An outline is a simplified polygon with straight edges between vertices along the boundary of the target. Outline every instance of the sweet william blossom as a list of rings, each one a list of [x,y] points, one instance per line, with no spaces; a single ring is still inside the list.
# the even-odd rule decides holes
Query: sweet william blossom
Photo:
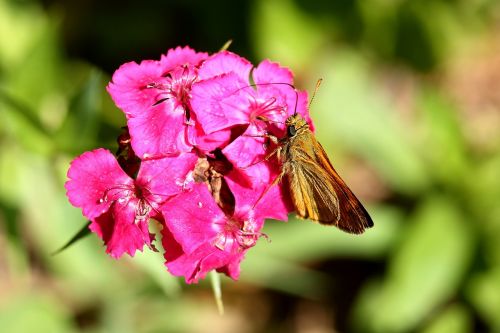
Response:
[[[197,79],[197,73],[198,67],[208,55],[204,53],[198,53],[187,47],[183,48],[179,47],[170,51],[159,60],[146,60],[139,63],[131,62],[124,64],[113,74],[112,81],[108,86],[108,91],[115,102],[125,113],[132,140],[132,146],[137,155],[142,158],[172,155],[182,152],[189,152],[192,148],[192,143],[188,141],[189,109],[189,97],[191,86]]]
[[[185,154],[176,158],[166,158],[143,162],[138,173],[137,179],[133,179],[121,169],[115,157],[108,151],[104,149],[98,149],[82,154],[73,161],[68,172],[68,180],[65,185],[70,203],[77,207],[82,208],[83,215],[91,221],[90,229],[103,239],[106,246],[106,250],[112,257],[117,258],[126,253],[132,256],[145,245],[152,247],[154,236],[148,231],[148,224],[151,217],[161,221],[163,218],[159,212],[160,205],[170,197],[182,192],[185,178],[196,161],[196,156],[189,154]]]

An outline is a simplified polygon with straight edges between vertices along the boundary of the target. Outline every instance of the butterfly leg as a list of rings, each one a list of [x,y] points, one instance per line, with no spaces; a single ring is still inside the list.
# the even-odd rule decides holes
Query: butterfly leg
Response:
[[[285,169],[283,169],[280,173],[272,182],[262,193],[255,202],[252,207],[253,208],[257,205],[262,198],[266,195],[271,188],[279,183],[285,174]]]

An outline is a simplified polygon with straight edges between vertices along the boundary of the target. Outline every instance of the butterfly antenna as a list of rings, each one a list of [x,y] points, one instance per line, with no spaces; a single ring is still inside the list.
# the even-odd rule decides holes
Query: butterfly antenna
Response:
[[[295,89],[294,90],[296,97],[294,109],[294,113],[293,114],[294,116],[297,115],[298,97],[299,99],[298,91],[294,88],[296,87],[291,86]]]
[[[308,109],[309,109],[316,95],[317,91],[318,91],[321,84],[323,80],[321,77],[320,79],[318,79],[312,96],[310,100],[308,105]]]

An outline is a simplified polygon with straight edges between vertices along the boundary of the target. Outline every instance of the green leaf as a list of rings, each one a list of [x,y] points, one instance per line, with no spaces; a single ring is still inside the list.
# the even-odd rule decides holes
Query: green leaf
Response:
[[[91,234],[89,227],[91,223],[92,222],[89,222],[81,228],[71,239],[60,248],[57,250],[53,252],[53,255],[59,254],[74,244],[78,241]]]
[[[0,90],[0,103],[8,106],[8,108],[14,112],[28,124],[31,128],[31,130],[34,130],[45,136],[50,136],[50,132],[47,130],[38,117],[35,116],[35,111],[30,109],[30,107],[15,97],[10,95],[8,92]],[[3,112],[6,112],[5,108],[1,108]],[[5,114],[2,116],[5,117]]]
[[[420,111],[421,121],[418,126],[420,127],[424,137],[421,147],[421,154],[427,159],[429,169],[435,177],[454,188],[463,189],[464,181],[469,173],[470,156],[466,155],[466,144],[459,121],[456,109],[433,89],[427,88],[423,90],[418,107]]]
[[[7,68],[5,74],[4,89],[9,91],[13,97],[14,96],[28,105],[39,117],[43,104],[52,96],[60,94],[61,89],[63,89],[66,78],[63,74],[62,60],[60,52],[58,31],[59,29],[59,20],[54,17],[33,33],[35,37],[25,50],[18,63],[14,66]]]
[[[403,332],[413,329],[435,309],[449,299],[455,294],[471,262],[471,256],[474,238],[467,221],[458,207],[446,197],[436,196],[431,196],[419,209],[414,219],[408,227],[399,247],[395,249],[394,257],[390,259],[387,275],[378,287],[365,290],[361,295],[359,302],[356,306],[363,310],[357,310],[354,320],[355,326],[361,331],[388,332]]]
[[[37,116],[35,111],[27,104],[17,97],[15,97],[8,92],[0,89],[0,105],[2,121],[0,124],[0,133],[4,131],[6,134],[3,144],[8,145],[8,139],[15,145],[20,145],[29,150],[43,155],[47,155],[53,152],[54,148],[53,142],[51,134]]]
[[[453,304],[440,312],[422,332],[423,333],[439,333],[446,332],[461,333],[465,333],[472,332],[472,320],[471,315],[465,307],[458,304]]]
[[[22,62],[31,49],[33,45],[39,37],[40,32],[43,32],[46,28],[48,20],[39,5],[33,2],[24,2],[20,7],[18,3],[10,1],[0,1],[0,37],[0,65],[1,71],[15,71]]]
[[[104,85],[102,81],[102,74],[97,70],[91,70],[88,74],[87,78],[80,90],[70,101],[69,112],[60,130],[57,134],[57,137],[60,147],[68,151],[73,151],[80,152],[83,150],[93,148],[97,140],[97,134],[99,125],[102,96],[104,89]]]
[[[496,267],[483,273],[476,273],[469,282],[466,289],[466,297],[473,305],[476,310],[482,318],[484,320],[496,331],[500,331],[500,318],[498,314],[500,313],[500,267]]]

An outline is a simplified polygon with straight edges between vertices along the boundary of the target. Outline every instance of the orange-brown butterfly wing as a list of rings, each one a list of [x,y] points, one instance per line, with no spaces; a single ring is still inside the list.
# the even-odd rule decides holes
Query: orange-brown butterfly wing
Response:
[[[297,157],[292,161],[287,162],[288,170],[286,172],[293,201],[298,215],[301,217],[321,222],[326,221],[337,221],[340,216],[339,203],[332,183],[324,181],[330,177],[325,170],[319,170],[317,166],[310,158]]]
[[[316,161],[328,174],[328,179],[334,189],[338,199],[340,211],[340,218],[336,221],[332,221],[322,220],[320,215],[320,222],[326,224],[333,224],[345,231],[352,233],[362,233],[365,229],[373,226],[373,221],[368,213],[361,203],[334,169],[326,153],[320,143],[316,141],[314,146],[315,148]]]

